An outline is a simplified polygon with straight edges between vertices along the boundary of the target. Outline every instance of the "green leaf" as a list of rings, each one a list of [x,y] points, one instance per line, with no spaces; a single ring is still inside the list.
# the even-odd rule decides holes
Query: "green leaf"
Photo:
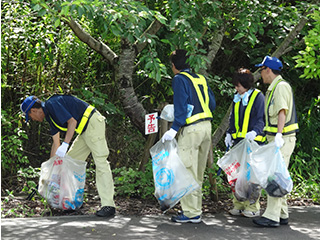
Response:
[[[241,32],[237,34],[236,35],[232,40],[232,41],[237,40],[245,36],[245,33]]]

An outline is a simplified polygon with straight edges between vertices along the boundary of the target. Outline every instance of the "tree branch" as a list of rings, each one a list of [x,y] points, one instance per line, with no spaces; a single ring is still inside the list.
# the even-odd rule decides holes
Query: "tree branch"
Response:
[[[141,38],[147,35],[147,34],[154,35],[157,33],[162,26],[164,24],[161,24],[158,20],[154,20],[150,25],[146,31],[142,34],[140,38]],[[139,53],[147,46],[148,42],[146,41],[142,42],[144,43],[139,43],[137,40],[134,44],[135,48],[136,46],[137,53]]]
[[[104,43],[93,38],[91,35],[84,31],[78,23],[72,19],[66,22],[75,34],[81,41],[85,43],[91,48],[100,54],[106,59],[110,62],[111,66],[115,64],[118,58],[118,56],[105,44]]]

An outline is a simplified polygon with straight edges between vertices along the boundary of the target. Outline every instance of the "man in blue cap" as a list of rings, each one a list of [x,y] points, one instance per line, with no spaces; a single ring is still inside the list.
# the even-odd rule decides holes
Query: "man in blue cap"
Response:
[[[281,61],[275,57],[266,56],[261,64],[257,64],[256,67],[260,67],[261,76],[265,84],[270,84],[267,90],[265,98],[265,119],[266,125],[264,128],[268,142],[275,141],[276,146],[279,147],[287,167],[288,167],[291,155],[294,149],[296,140],[296,133],[298,130],[298,126],[295,106],[292,89],[289,83],[283,80],[282,76],[280,74],[283,66]],[[285,197],[282,198],[272,197],[268,195],[267,200],[267,207],[262,217],[252,221],[258,225],[268,227],[277,227],[280,225],[287,225],[289,216],[287,202]]]
[[[102,217],[109,217],[115,215],[114,192],[114,187],[111,169],[107,159],[109,152],[105,135],[105,119],[94,107],[83,101],[71,95],[54,95],[44,102],[34,96],[30,96],[25,99],[21,105],[21,110],[25,116],[26,122],[30,119],[41,122],[45,119],[50,123],[50,130],[53,140],[51,151],[51,157],[57,155],[63,158],[66,153],[73,158],[85,161],[91,152],[96,166],[96,183],[98,192],[101,199],[102,208],[95,215]],[[70,142],[75,132],[79,134],[74,141],[69,151],[67,152]],[[66,132],[64,141],[60,146],[60,132]]]

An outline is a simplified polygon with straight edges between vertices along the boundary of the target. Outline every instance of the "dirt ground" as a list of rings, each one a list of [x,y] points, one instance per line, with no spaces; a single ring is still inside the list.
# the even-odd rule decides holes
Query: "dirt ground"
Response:
[[[44,201],[36,194],[32,200],[26,200],[27,195],[10,197],[2,196],[1,201],[1,218],[28,217],[39,217],[56,216],[79,215],[93,215],[100,207],[100,198],[95,194],[87,194],[87,199],[83,204],[81,208],[77,210],[64,210],[56,209],[44,204]],[[138,215],[163,214],[156,199],[121,198],[115,197],[116,208],[117,214],[126,215]],[[220,199],[217,203],[209,199],[205,199],[203,202],[203,213],[218,213],[224,211],[226,212],[233,207],[231,199]],[[288,204],[292,206],[305,206],[314,205],[311,199],[295,199],[293,200],[288,200]],[[180,206],[178,203],[175,207],[167,211],[166,214],[171,215],[180,210]],[[262,212],[266,206],[266,199],[262,197],[260,200]]]

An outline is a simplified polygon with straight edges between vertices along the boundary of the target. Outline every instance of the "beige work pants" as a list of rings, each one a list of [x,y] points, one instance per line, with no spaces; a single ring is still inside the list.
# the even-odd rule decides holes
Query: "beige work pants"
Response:
[[[262,216],[277,222],[279,222],[281,218],[285,219],[289,217],[288,208],[286,197],[279,198],[275,197],[270,197],[268,194],[267,199],[267,207],[263,215]],[[293,152],[295,146],[296,140],[296,139],[295,135],[291,135],[287,136],[283,136],[284,141],[284,145],[283,146],[280,150],[286,165],[288,167],[291,155]],[[271,136],[267,135],[267,139],[269,143],[270,142],[274,141],[274,136]]]
[[[178,140],[178,147],[179,151],[178,153],[182,161],[187,169],[198,183],[201,188],[194,191],[188,195],[183,197],[180,201],[181,205],[184,215],[190,218],[201,215],[202,211],[202,191],[201,189],[203,181],[204,173],[207,163],[208,154],[211,144],[211,130],[212,126],[210,121],[203,121],[198,123],[184,127],[183,127],[179,133]]]
[[[91,117],[88,123],[86,130],[82,134],[77,136],[67,154],[75,159],[86,161],[86,160],[90,153],[92,154],[96,168],[96,184],[97,188],[101,201],[101,206],[110,206],[115,207],[114,198],[114,186],[112,174],[111,169],[109,163],[107,159],[109,155],[109,151],[105,135],[105,117],[96,111]]]

